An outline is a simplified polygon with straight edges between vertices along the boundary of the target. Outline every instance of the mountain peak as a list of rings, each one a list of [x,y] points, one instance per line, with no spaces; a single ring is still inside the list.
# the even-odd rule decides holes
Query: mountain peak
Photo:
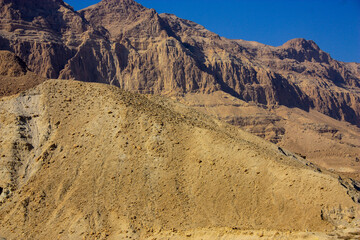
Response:
[[[315,50],[319,51],[320,49],[318,45],[313,41],[311,40],[307,40],[303,38],[296,38],[288,41],[284,44],[283,45],[284,48],[293,48],[297,50],[305,49],[306,50]]]
[[[132,4],[139,4],[133,0],[103,0],[99,3],[103,2],[106,3],[117,3]]]
[[[142,36],[159,35],[162,29],[162,24],[160,18],[154,9],[149,9],[132,0],[104,0],[97,4],[82,10],[80,12],[90,23],[96,26],[103,26],[109,31],[112,37],[116,38],[120,36],[135,37]]]
[[[94,8],[98,8],[107,9],[111,11],[112,11],[126,7],[145,8],[140,4],[136,2],[133,0],[102,0],[102,1],[96,4],[82,10],[81,11],[90,9]]]
[[[281,49],[285,50],[286,54],[286,58],[290,58],[295,59],[300,62],[307,60],[307,61],[329,63],[330,59],[331,59],[330,55],[322,51],[319,47],[315,42],[311,40],[307,40],[303,38],[297,38],[288,41],[280,47]]]

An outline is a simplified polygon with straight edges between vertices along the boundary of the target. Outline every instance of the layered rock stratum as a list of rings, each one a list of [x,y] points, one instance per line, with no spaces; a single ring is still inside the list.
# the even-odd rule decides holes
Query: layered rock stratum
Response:
[[[225,236],[229,239],[236,239],[242,236],[281,239],[285,237],[299,239],[315,237],[325,239],[340,237],[359,237],[359,185],[331,173],[315,168],[306,160],[262,139],[216,119],[199,113],[181,104],[161,97],[147,96],[130,93],[108,85],[57,80],[51,80],[20,94],[0,99],[1,178],[0,236],[9,239],[120,239],[133,238],[137,239],[172,238],[212,239]]]

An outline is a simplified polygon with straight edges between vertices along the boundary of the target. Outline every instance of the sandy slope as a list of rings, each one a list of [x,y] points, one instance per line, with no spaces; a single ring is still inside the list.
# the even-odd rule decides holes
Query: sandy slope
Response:
[[[330,238],[329,232],[337,228],[341,236],[359,236],[359,205],[354,203],[335,175],[321,172],[307,165],[305,160],[251,134],[161,97],[147,96],[132,94],[107,85],[85,83],[70,81],[50,80],[20,95],[0,99],[0,183],[2,204],[0,208],[0,236],[9,239],[122,239],[127,238],[150,239],[181,238],[200,239],[252,239],[261,237],[283,239],[291,233],[294,237],[312,239],[314,235],[304,231],[317,231],[319,237]]]
[[[290,108],[283,106],[278,106],[268,107],[253,103],[248,103],[235,98],[228,94],[219,91],[209,94],[188,94],[183,97],[177,97],[176,100],[203,112],[217,117],[235,125],[239,126],[243,129],[263,138],[302,156],[313,163],[332,171],[360,180],[360,129],[357,127],[346,122],[336,120],[314,110],[305,111],[298,108]]]

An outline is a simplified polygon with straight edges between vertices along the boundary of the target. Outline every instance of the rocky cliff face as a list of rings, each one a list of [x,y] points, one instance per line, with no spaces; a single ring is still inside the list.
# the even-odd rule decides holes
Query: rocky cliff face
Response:
[[[216,77],[217,82],[222,83],[222,89],[241,99],[267,105],[284,105],[288,107],[298,107],[306,110],[313,108],[334,118],[346,120],[359,125],[359,73],[349,64],[338,62],[334,60],[326,53],[322,51],[314,42],[301,39],[291,40],[279,47],[272,47],[257,43],[238,40],[218,39],[199,25],[178,18],[173,15],[161,14],[163,18],[167,20],[181,40],[186,45],[193,51],[196,57],[200,51],[202,57],[197,59],[198,63],[203,66]]]
[[[108,81],[108,76],[103,76],[101,69],[104,65],[103,62],[111,52],[111,48],[106,36],[106,31],[102,28],[93,28],[76,12],[69,6],[61,0],[32,1],[18,0],[12,1],[0,0],[0,46],[1,50],[8,50],[13,52],[23,60],[25,61],[30,70],[47,78],[75,78],[84,77],[84,81]],[[112,64],[107,64],[105,68],[111,68]],[[76,61],[73,59],[87,59]],[[77,69],[77,71],[71,71],[71,69]]]
[[[274,47],[252,42],[225,39],[195,23],[169,14],[158,14],[153,10],[144,7],[132,0],[105,0],[78,13],[61,0],[31,1],[15,0],[17,1],[1,0],[0,25],[0,49],[11,51],[24,60],[32,71],[46,77],[55,78],[76,79],[84,81],[110,83],[125,89],[140,92],[162,94],[181,94],[191,92],[210,92],[222,90],[240,99],[266,105],[284,105],[288,107],[297,107],[307,110],[313,108],[334,118],[360,125],[359,64],[352,64],[335,61],[312,41],[301,39],[294,39],[279,47]]]

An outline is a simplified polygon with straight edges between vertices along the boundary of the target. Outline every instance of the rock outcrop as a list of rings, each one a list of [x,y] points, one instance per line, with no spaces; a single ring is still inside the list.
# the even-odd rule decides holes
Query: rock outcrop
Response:
[[[7,51],[0,51],[0,97],[5,96],[13,95],[33,87],[39,84],[45,80],[45,78],[37,75],[30,71],[27,67],[24,61],[11,52]]]

